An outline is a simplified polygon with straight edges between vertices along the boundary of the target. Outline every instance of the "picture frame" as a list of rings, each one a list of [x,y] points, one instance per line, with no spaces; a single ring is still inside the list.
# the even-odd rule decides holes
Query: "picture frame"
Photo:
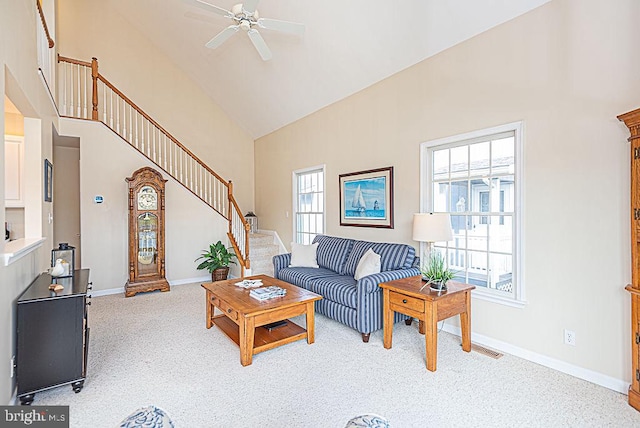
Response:
[[[385,228],[394,229],[394,212],[393,167],[380,168],[343,174],[339,174],[340,216],[340,226],[347,226]]]
[[[44,160],[44,202],[52,202],[53,184],[53,166],[51,162],[47,159]]]

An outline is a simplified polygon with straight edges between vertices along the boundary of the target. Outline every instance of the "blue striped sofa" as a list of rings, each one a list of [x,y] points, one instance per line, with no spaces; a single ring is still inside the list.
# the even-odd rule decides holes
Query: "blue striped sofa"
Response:
[[[316,253],[318,268],[306,267],[290,267],[291,253],[273,256],[274,276],[279,279],[322,295],[323,299],[315,302],[316,312],[327,316],[359,331],[364,342],[368,342],[370,333],[383,328],[383,302],[382,291],[377,284],[387,281],[421,274],[418,268],[419,260],[413,247],[405,244],[371,242],[321,235],[317,235],[313,242],[318,244]],[[357,282],[354,278],[355,271],[361,257],[370,248],[381,257],[381,272],[363,277]],[[409,319],[406,315],[395,313],[395,322]]]

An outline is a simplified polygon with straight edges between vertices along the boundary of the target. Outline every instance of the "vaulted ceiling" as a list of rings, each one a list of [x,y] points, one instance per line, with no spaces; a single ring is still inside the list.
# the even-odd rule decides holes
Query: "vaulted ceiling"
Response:
[[[182,0],[110,0],[111,5],[124,17],[138,28],[190,76],[234,120],[255,138],[265,135],[390,76],[450,47],[545,3],[550,0],[262,0],[257,4],[260,17],[303,23],[307,29],[302,37],[264,29],[259,30],[274,57],[269,61],[262,60],[244,31],[239,31],[215,50],[206,48],[205,43],[233,22],[229,18],[197,8]],[[236,0],[202,0],[228,10],[236,4]]]

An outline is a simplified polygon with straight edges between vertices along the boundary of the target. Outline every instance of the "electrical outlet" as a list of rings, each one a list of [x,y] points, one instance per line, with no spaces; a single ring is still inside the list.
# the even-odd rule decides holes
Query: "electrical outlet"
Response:
[[[575,346],[576,344],[576,335],[574,331],[569,330],[565,329],[564,332],[564,343],[571,346]]]
[[[13,378],[15,374],[15,356],[12,356],[11,360],[10,361],[11,366],[10,369],[10,378]]]

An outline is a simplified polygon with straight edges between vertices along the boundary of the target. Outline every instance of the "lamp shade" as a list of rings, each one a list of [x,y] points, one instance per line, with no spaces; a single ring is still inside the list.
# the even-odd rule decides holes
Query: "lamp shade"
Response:
[[[449,213],[416,213],[413,217],[413,240],[421,242],[436,242],[449,241],[453,239],[450,216]]]

